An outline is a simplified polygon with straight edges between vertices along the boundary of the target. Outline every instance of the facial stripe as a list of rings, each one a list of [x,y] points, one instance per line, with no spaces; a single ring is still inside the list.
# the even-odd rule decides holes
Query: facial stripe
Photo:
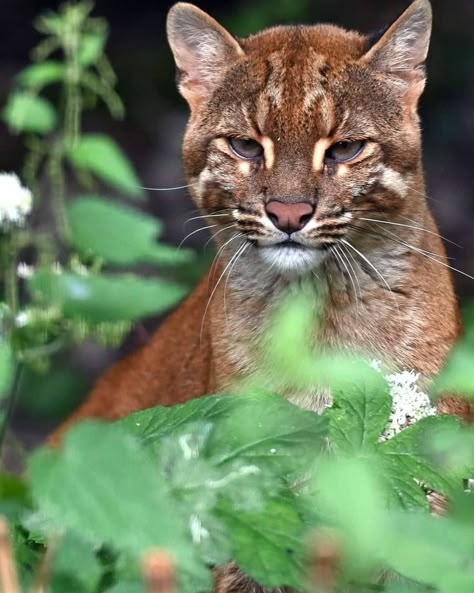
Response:
[[[275,159],[275,149],[273,141],[267,136],[262,137],[260,142],[264,149],[265,165],[268,170],[272,169]]]
[[[331,140],[327,138],[322,138],[316,142],[313,152],[312,165],[313,171],[318,172],[322,172],[324,167],[324,157],[327,149],[331,144]]]
[[[395,193],[397,193],[400,197],[405,198],[408,192],[408,185],[403,176],[397,171],[389,167],[380,164],[379,169],[380,173],[381,171],[380,183],[387,189]]]

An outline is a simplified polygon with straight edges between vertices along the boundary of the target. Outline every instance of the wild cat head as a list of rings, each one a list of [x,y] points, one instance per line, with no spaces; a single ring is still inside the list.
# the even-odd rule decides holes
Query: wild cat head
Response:
[[[331,249],[356,229],[361,217],[368,212],[390,217],[403,210],[411,185],[420,173],[420,137],[416,105],[425,85],[425,64],[431,29],[431,8],[428,0],[416,0],[386,31],[375,39],[331,25],[283,26],[265,30],[245,39],[236,39],[211,17],[191,4],[178,3],[171,9],[168,19],[168,36],[179,73],[179,88],[192,110],[183,146],[185,168],[191,182],[193,199],[204,214],[213,216],[213,223],[222,227],[221,238],[235,236],[281,273],[304,273],[317,266]]]

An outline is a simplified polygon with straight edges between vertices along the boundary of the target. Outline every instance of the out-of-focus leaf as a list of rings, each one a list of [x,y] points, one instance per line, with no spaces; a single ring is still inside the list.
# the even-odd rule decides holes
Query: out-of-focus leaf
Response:
[[[45,134],[53,130],[56,124],[57,118],[54,108],[50,102],[43,98],[24,92],[16,92],[10,96],[3,111],[3,118],[12,131],[19,133],[25,132]]]
[[[304,573],[303,554],[303,549],[305,526],[296,509],[296,500],[275,497],[267,500],[264,508],[257,511],[237,510],[224,500],[218,507],[218,515],[229,530],[232,546],[233,558],[242,570],[250,575],[261,584],[267,587],[280,587],[284,585],[300,587]]]
[[[50,60],[32,64],[19,73],[17,79],[19,84],[36,89],[37,90],[49,84],[57,82],[62,80],[64,76],[64,65],[58,61]]]
[[[323,449],[327,430],[326,419],[318,414],[304,410],[290,403],[280,396],[266,393],[255,393],[235,396],[228,395],[200,398],[172,407],[157,407],[138,412],[120,421],[124,428],[142,440],[144,444],[157,450],[164,436],[175,434],[189,424],[197,422],[212,422],[214,428],[206,444],[207,455],[212,456],[215,464],[228,464],[237,460],[274,470],[281,476],[289,475],[296,476],[309,467],[312,461]]]
[[[462,483],[463,475],[452,475],[446,474],[441,467],[437,467],[428,446],[433,440],[438,430],[444,430],[448,428],[461,430],[457,419],[447,416],[423,418],[412,426],[405,429],[387,441],[378,445],[376,464],[384,481],[389,484],[388,493],[392,501],[403,508],[410,509],[422,507],[428,511],[429,507],[425,494],[419,485],[420,482],[429,488],[450,497],[462,490]]]
[[[29,499],[27,487],[24,481],[12,474],[0,473],[0,514],[11,520],[16,520],[21,513],[29,506]]]
[[[137,176],[130,162],[116,143],[109,137],[97,134],[85,134],[68,150],[68,157],[71,163],[75,167],[89,171],[95,175],[103,182],[131,197],[142,198],[144,194]]]
[[[13,370],[13,353],[9,342],[5,340],[0,337],[0,400],[4,397],[6,393],[11,382]]]
[[[195,575],[198,580],[209,571],[196,557],[193,547],[155,463],[140,447],[136,439],[124,432],[116,425],[108,425],[96,422],[89,422],[75,427],[67,434],[61,451],[43,449],[35,453],[30,459],[28,473],[33,497],[42,513],[60,529],[67,529],[96,547],[109,543],[116,549],[126,551],[138,559],[149,550],[159,548],[166,550],[176,559],[179,569]]]
[[[66,590],[69,593],[87,593],[96,591],[102,574],[102,568],[96,555],[93,548],[89,544],[70,534],[66,534],[60,541],[59,548],[55,554],[53,559],[52,574],[50,580],[50,589],[51,593],[64,593]]]
[[[129,275],[83,275],[72,273],[57,274],[51,271],[39,270],[29,280],[28,285],[30,290],[35,297],[59,308],[67,318],[82,318],[91,322],[135,320],[167,310],[185,296],[186,290],[182,287],[167,281],[144,279]]]
[[[105,31],[99,31],[101,32],[87,33],[81,37],[78,52],[78,57],[79,63],[83,66],[88,66],[96,64],[103,52],[107,36]]]
[[[439,394],[445,392],[451,394],[457,394],[474,399],[474,344],[472,340],[466,340],[455,346],[445,366],[435,382],[435,393]]]
[[[158,220],[119,205],[108,202],[96,196],[85,196],[76,200],[69,206],[68,214],[72,235],[72,244],[81,252],[95,255],[112,264],[126,265],[142,262],[146,262],[158,264],[173,264],[186,263],[194,256],[190,250],[179,250],[170,246],[155,243],[163,227]]]
[[[333,405],[326,413],[329,419],[331,445],[338,454],[350,454],[373,450],[385,428],[389,418],[392,402],[387,384],[383,382],[377,386],[361,384],[356,384],[350,389],[333,391]]]

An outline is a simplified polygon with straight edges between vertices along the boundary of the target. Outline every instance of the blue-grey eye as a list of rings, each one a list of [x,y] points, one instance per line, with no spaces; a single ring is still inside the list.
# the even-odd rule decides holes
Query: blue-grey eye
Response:
[[[239,157],[243,159],[250,160],[260,158],[263,154],[263,148],[258,142],[254,140],[249,138],[244,138],[230,137],[226,140],[228,140],[229,145],[235,154]]]
[[[326,150],[325,158],[328,163],[341,163],[348,162],[360,155],[365,145],[365,141],[342,141],[333,145]]]

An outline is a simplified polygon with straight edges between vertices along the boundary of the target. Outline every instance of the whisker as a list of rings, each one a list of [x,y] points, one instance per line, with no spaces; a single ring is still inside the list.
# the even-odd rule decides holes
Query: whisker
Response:
[[[361,257],[375,272],[385,285],[391,294],[397,307],[399,314],[400,319],[400,310],[397,299],[390,286],[384,277],[376,267],[372,264],[368,258],[357,249],[348,241],[344,239],[340,239],[342,243],[351,249]]]
[[[242,246],[238,248],[236,257],[234,255],[234,260],[232,265],[229,270],[224,286],[224,313],[227,321],[227,313],[226,294],[228,282],[230,278],[232,272],[237,262],[246,250],[250,245],[250,243],[246,242],[242,244]]]
[[[357,311],[359,312],[358,302],[357,295],[357,288],[353,277],[349,268],[347,264],[351,265],[350,264],[349,260],[344,261],[345,255],[343,250],[343,246],[341,244],[341,251],[339,251],[339,246],[335,245],[332,249],[337,258],[343,265],[346,270],[353,287],[354,291],[354,295],[356,300],[357,306]],[[361,298],[361,293],[359,293],[359,297]],[[355,270],[352,270],[354,273],[355,275]],[[360,284],[359,287],[360,290]]]
[[[198,185],[195,183],[191,184],[190,184],[179,186],[164,188],[147,187],[139,186],[141,190],[142,189],[148,191],[172,191],[176,190],[185,189],[194,185]]]
[[[200,336],[200,341],[202,344],[202,335],[204,324],[205,319],[210,305],[214,295],[221,281],[229,267],[232,263],[235,256],[235,253],[225,267],[213,289],[206,305],[201,325]],[[238,253],[238,249],[237,251],[236,253]]]
[[[243,236],[243,234],[239,232],[234,235],[219,248],[214,258],[210,268],[209,278],[208,285],[208,290],[213,279],[215,271],[215,267],[220,256],[220,255],[223,251],[227,245],[237,238]]]
[[[215,227],[219,225],[216,224],[215,224],[207,226],[201,227],[195,230],[190,233],[182,240],[178,246],[178,249],[180,249],[186,240],[195,234],[204,230],[207,230]]]
[[[462,247],[461,246],[446,238],[433,231],[420,227],[389,221],[360,217],[360,220],[377,223],[390,225],[403,227],[422,231],[432,235],[436,236],[453,245],[458,247]]]
[[[214,240],[217,235],[233,227],[237,227],[237,224],[234,222],[225,226],[221,229],[213,234],[211,232],[211,237],[207,240],[204,247],[206,248],[209,243],[213,240]],[[217,226],[219,225],[214,225]]]
[[[223,212],[222,214],[216,213],[209,214],[205,215],[196,216],[188,219],[184,222],[184,226],[185,225],[192,221],[196,220],[209,218],[214,217],[220,217],[229,216],[232,211],[231,209],[224,209],[216,212]],[[228,210],[228,212],[225,211]]]

